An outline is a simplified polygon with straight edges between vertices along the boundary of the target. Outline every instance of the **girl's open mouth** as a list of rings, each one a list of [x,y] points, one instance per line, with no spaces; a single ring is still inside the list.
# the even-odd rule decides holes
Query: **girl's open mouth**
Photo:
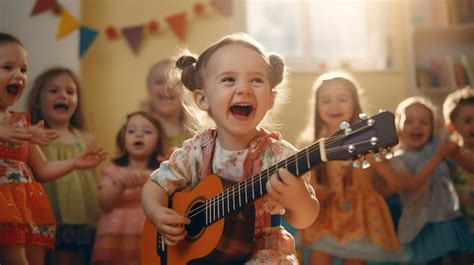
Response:
[[[250,116],[253,111],[254,107],[250,104],[235,104],[230,107],[230,112],[234,115],[240,117],[246,117]]]

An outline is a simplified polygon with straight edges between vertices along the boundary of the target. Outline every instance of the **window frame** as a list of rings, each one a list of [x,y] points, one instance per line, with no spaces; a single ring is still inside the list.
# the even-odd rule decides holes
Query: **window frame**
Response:
[[[395,29],[395,23],[393,13],[390,9],[394,6],[389,1],[381,3],[387,8],[386,13],[389,17],[387,20],[388,25],[384,26],[385,30],[379,30],[387,35],[390,41],[387,45],[387,56],[391,56],[391,64],[383,69],[377,69],[376,67],[366,68],[356,68],[341,66],[338,68],[331,67],[326,69],[320,66],[322,61],[316,57],[311,55],[311,49],[310,44],[311,40],[309,24],[310,26],[310,15],[305,8],[305,4],[301,5],[301,16],[302,28],[300,28],[302,39],[303,54],[309,54],[312,56],[291,56],[283,54],[281,55],[285,57],[287,64],[293,72],[307,73],[322,72],[329,70],[346,70],[352,72],[370,73],[371,72],[399,72],[398,66],[395,60],[395,45],[394,41]],[[233,15],[230,21],[230,28],[231,32],[247,32],[247,17],[246,10],[247,0],[235,0],[233,3]],[[293,0],[284,0],[288,2]],[[338,65],[342,65],[341,61]]]

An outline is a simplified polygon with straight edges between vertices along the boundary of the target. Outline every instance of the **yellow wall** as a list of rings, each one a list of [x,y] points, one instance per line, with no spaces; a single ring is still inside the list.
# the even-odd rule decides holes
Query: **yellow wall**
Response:
[[[98,144],[104,146],[112,156],[115,152],[114,137],[126,114],[138,108],[140,102],[146,98],[145,78],[149,67],[158,60],[175,55],[178,47],[185,46],[196,52],[200,52],[210,44],[229,32],[229,21],[210,7],[206,16],[191,18],[188,25],[185,43],[179,43],[173,33],[167,27],[160,33],[145,37],[138,55],[133,54],[123,37],[116,40],[110,40],[102,33],[86,53],[81,62],[81,76],[84,96],[83,101],[90,130],[97,138]],[[184,0],[177,1],[165,0],[103,0],[99,1],[86,0],[82,2],[82,20],[84,25],[104,30],[109,25],[120,27],[143,23],[151,19],[159,19],[160,25],[165,26],[164,17],[183,11],[191,11],[194,1]],[[371,113],[380,108],[393,111],[398,103],[407,93],[405,71],[404,30],[399,1],[394,1],[393,5],[395,32],[393,40],[395,69],[387,72],[364,72],[354,74],[365,90],[366,100],[370,105],[366,112]],[[282,110],[280,122],[283,126],[281,132],[285,138],[294,143],[306,120],[300,113],[307,113],[307,101],[313,80],[317,77],[317,73],[290,73],[289,85],[291,89],[290,102]]]

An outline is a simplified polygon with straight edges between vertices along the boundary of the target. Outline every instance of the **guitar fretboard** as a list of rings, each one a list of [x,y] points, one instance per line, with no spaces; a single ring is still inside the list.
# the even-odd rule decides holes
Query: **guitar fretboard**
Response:
[[[205,201],[205,205],[204,210],[193,214],[204,214],[206,226],[228,215],[240,210],[245,206],[263,196],[267,193],[266,184],[270,177],[276,173],[278,169],[282,168],[286,169],[294,175],[299,176],[307,172],[321,161],[320,156],[319,141],[313,144],[276,164],[245,180],[228,188],[221,193]]]

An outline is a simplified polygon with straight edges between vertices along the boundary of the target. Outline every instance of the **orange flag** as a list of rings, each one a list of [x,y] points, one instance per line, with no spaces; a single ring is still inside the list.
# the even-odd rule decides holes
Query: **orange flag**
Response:
[[[186,26],[186,13],[184,12],[171,16],[167,17],[166,20],[169,25],[174,32],[175,34],[181,42],[183,42],[185,38]]]

